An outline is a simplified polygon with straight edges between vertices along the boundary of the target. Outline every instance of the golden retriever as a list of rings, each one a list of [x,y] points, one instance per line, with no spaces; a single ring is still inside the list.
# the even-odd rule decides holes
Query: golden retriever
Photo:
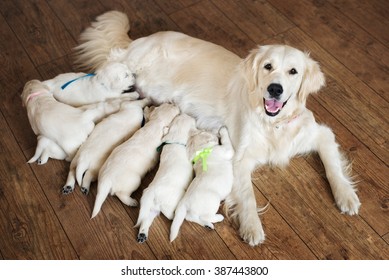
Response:
[[[127,16],[121,12],[111,11],[98,17],[94,23],[81,34],[81,43],[77,48],[79,65],[98,67],[111,60],[127,63],[136,76],[136,87],[141,96],[150,97],[155,103],[174,102],[182,111],[195,117],[199,128],[217,129],[223,125],[227,126],[235,152],[233,161],[234,169],[234,182],[232,191],[226,201],[231,213],[238,223],[240,236],[252,246],[262,243],[266,238],[258,215],[256,202],[251,181],[251,173],[257,167],[267,164],[286,165],[292,156],[317,151],[322,159],[335,200],[341,212],[352,215],[358,213],[360,203],[352,181],[348,174],[348,165],[341,155],[333,133],[330,128],[316,123],[313,114],[305,106],[308,95],[318,91],[326,82],[317,62],[311,59],[307,54],[289,46],[281,45],[262,46],[255,49],[244,59],[220,46],[176,32],[160,32],[132,41],[127,35],[129,24]]]

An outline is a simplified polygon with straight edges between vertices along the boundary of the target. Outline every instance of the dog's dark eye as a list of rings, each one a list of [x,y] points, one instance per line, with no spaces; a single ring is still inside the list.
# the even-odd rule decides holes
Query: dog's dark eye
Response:
[[[292,68],[289,72],[289,74],[294,75],[298,73],[296,69],[294,68]]]
[[[267,65],[266,63],[264,67],[265,69],[270,71],[272,69],[272,65],[269,63],[267,63]]]

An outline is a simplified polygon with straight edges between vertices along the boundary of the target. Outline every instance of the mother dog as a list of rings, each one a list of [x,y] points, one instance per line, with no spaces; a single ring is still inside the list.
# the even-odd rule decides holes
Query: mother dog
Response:
[[[99,16],[94,23],[81,34],[82,44],[77,47],[79,64],[97,69],[108,60],[116,60],[126,63],[136,75],[136,85],[138,92],[151,98],[155,103],[174,102],[185,112],[195,117],[199,128],[216,129],[223,125],[227,125],[236,154],[234,158],[234,183],[232,192],[225,202],[238,222],[240,236],[253,247],[264,241],[265,235],[258,215],[256,202],[251,181],[251,173],[257,167],[265,164],[286,165],[292,156],[317,150],[324,165],[336,203],[342,212],[352,215],[357,214],[360,204],[351,179],[348,174],[348,165],[340,153],[333,133],[329,128],[316,123],[313,115],[305,106],[307,95],[316,92],[325,84],[324,76],[317,63],[306,54],[289,46],[279,45],[262,46],[252,51],[244,60],[220,46],[175,32],[161,32],[132,41],[127,35],[129,28],[129,21],[125,14],[116,11],[112,11]]]

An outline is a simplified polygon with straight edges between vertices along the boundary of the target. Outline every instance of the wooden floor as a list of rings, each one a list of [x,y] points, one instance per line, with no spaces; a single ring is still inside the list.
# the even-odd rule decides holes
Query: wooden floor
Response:
[[[317,1],[313,0],[286,1],[282,0],[213,0],[101,0],[97,1],[81,0],[2,0],[0,4],[0,112],[0,259],[264,259],[389,259],[389,154],[388,150],[389,54],[389,2],[385,0],[356,1],[350,0]],[[288,44],[311,52],[311,56],[320,62],[327,79],[327,86],[317,95],[311,96],[307,104],[318,120],[332,128],[341,147],[353,163],[353,173],[357,181],[362,207],[358,216],[343,216],[336,207],[319,158],[316,154],[294,159],[286,169],[265,167],[253,173],[253,183],[258,204],[262,206],[270,202],[269,210],[261,216],[267,238],[263,245],[252,248],[241,241],[235,228],[227,221],[218,224],[213,232],[187,222],[183,226],[179,238],[171,244],[168,240],[170,221],[163,217],[158,217],[152,227],[149,240],[143,245],[136,242],[137,229],[133,228],[139,209],[124,207],[116,198],[110,197],[105,203],[101,214],[93,220],[89,220],[96,193],[95,186],[88,196],[83,196],[79,190],[68,196],[61,195],[60,190],[66,179],[69,163],[51,160],[44,166],[25,163],[34,153],[36,138],[29,125],[25,109],[21,105],[20,95],[25,82],[34,78],[46,80],[60,73],[74,71],[72,53],[80,33],[98,15],[113,8],[128,13],[132,25],[130,35],[134,39],[162,30],[175,30],[219,44],[244,57],[255,45],[273,43]],[[135,195],[140,198],[141,191],[153,178],[150,174]]]

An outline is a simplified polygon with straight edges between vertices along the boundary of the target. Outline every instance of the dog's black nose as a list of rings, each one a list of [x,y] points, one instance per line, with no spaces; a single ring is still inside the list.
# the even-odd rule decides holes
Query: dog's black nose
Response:
[[[274,83],[273,83],[269,85],[267,89],[271,97],[278,98],[283,92],[283,90],[282,85]]]

